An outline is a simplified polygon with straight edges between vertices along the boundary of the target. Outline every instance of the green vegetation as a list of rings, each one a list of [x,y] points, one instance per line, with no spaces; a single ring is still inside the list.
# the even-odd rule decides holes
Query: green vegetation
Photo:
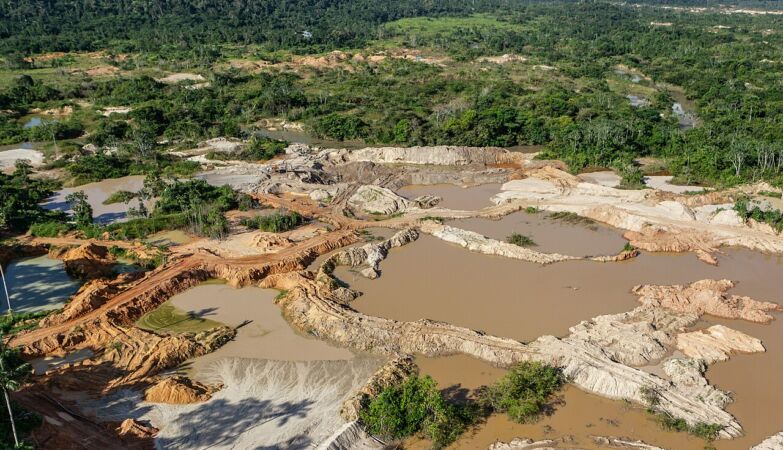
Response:
[[[630,163],[621,163],[616,166],[616,169],[621,178],[619,185],[620,188],[625,189],[641,189],[645,188],[645,177],[643,172],[637,165]]]
[[[132,200],[138,196],[138,194],[134,192],[119,190],[109,195],[102,203],[105,205],[120,203],[128,203]]]
[[[759,191],[758,194],[762,196],[770,197],[775,198],[783,198],[783,193],[774,191]]]
[[[223,325],[219,322],[200,317],[194,313],[181,311],[169,302],[166,302],[157,308],[141,317],[136,323],[137,327],[157,332],[179,333],[196,332],[203,331]]]
[[[399,439],[417,434],[431,441],[434,448],[441,448],[456,440],[475,419],[477,410],[469,406],[449,404],[438,389],[434,380],[428,376],[421,377],[411,376],[400,384],[386,388],[366,405],[360,413],[360,417],[366,428],[371,434],[387,439]]]
[[[45,210],[38,205],[51,195],[59,184],[48,179],[32,178],[32,170],[28,163],[21,162],[16,164],[16,168],[12,174],[8,175],[0,172],[0,192],[2,200],[0,204],[0,231],[12,231],[19,232],[26,231],[29,226],[34,223],[52,220],[62,220],[64,216],[60,213]]]
[[[593,225],[595,222],[591,219],[577,214],[572,212],[562,211],[548,214],[546,217],[553,220],[557,220],[566,223],[574,225]]]
[[[250,138],[245,146],[238,152],[210,152],[206,155],[208,159],[217,160],[232,160],[255,161],[263,161],[271,159],[282,153],[289,143],[286,142],[255,135]]]
[[[88,201],[86,194],[82,191],[76,191],[66,196],[66,202],[69,204],[70,208],[73,212],[73,217],[77,227],[88,227],[92,225],[93,221],[93,210]]]
[[[12,316],[7,314],[0,316],[0,335],[7,336],[11,336],[21,331],[32,329],[37,327],[40,320],[52,311],[42,311],[40,312],[14,313]]]
[[[734,209],[741,218],[746,221],[752,219],[760,223],[765,223],[769,225],[779,233],[783,232],[783,212],[777,209],[763,209],[757,205],[753,205],[749,199],[745,198],[737,201],[734,206]]]
[[[507,413],[510,419],[519,423],[525,423],[537,419],[541,413],[545,412],[554,395],[564,384],[566,380],[560,369],[536,362],[523,362],[512,367],[504,377],[496,383],[482,391],[480,395],[480,401],[494,411]]]
[[[539,208],[531,206],[529,206],[525,208],[525,212],[528,214],[536,214],[542,211]]]
[[[466,399],[450,402],[438,390],[434,381],[428,376],[421,377],[413,376],[397,385],[386,388],[374,398],[366,401],[360,414],[360,419],[371,434],[390,440],[400,439],[417,434],[431,441],[433,448],[442,448],[455,440],[468,428],[495,412],[507,413],[512,420],[522,423],[534,420],[548,409],[553,396],[565,383],[565,378],[559,369],[536,362],[523,362],[513,366],[504,377],[492,386],[480,388]]]
[[[443,217],[437,216],[425,216],[418,220],[423,221],[432,221],[441,224],[445,223],[445,219]]]
[[[0,447],[5,448],[33,448],[25,439],[29,432],[41,424],[41,418],[35,414],[25,410],[10,399],[9,393],[18,390],[22,384],[32,373],[32,367],[20,357],[18,350],[7,347],[3,341],[4,336],[0,336],[0,387],[3,391],[5,403],[4,407],[0,407]]]
[[[159,251],[154,254],[154,257],[150,258],[141,258],[134,252],[130,252],[123,248],[115,246],[109,247],[109,253],[116,258],[126,260],[146,270],[152,270],[162,265],[165,260],[165,254]]]
[[[659,408],[660,402],[660,395],[654,387],[645,386],[640,389],[641,398],[648,404],[647,412],[654,415],[659,424],[665,429],[669,431],[686,432],[710,442],[717,438],[719,433],[724,427],[718,424],[708,424],[700,422],[691,426],[684,419],[675,417]]]
[[[533,241],[533,239],[528,236],[520,234],[515,232],[510,235],[506,238],[506,242],[515,245],[522,247],[534,246],[538,245]]]
[[[296,212],[277,211],[271,214],[255,216],[248,218],[241,218],[240,224],[249,228],[270,232],[277,233],[288,231],[295,228],[304,222],[305,218]]]

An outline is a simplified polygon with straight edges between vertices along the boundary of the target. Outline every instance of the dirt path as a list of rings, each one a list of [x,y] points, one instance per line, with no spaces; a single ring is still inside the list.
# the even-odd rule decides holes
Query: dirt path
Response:
[[[239,258],[223,259],[206,253],[186,255],[151,273],[129,289],[119,294],[99,307],[82,316],[60,324],[34,330],[30,332],[18,335],[9,344],[13,346],[25,346],[51,336],[65,333],[77,326],[98,319],[110,311],[118,308],[142,296],[148,295],[168,284],[176,277],[189,271],[204,269],[211,272],[216,271],[218,266],[236,271],[244,269],[254,269],[261,273],[266,269],[266,276],[270,267],[278,266],[295,265],[301,269],[323,252],[338,248],[351,241],[355,234],[351,229],[342,229],[334,232],[316,236],[294,247],[284,249],[277,253]]]

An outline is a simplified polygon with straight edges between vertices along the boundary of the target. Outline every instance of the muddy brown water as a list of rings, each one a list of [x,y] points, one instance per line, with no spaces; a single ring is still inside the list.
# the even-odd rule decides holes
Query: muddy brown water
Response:
[[[493,205],[489,199],[494,195],[500,192],[501,185],[496,183],[491,183],[475,186],[465,187],[449,184],[419,185],[409,185],[401,188],[396,192],[400,195],[409,199],[413,199],[419,196],[428,195],[434,195],[442,198],[439,207],[460,210],[476,210]]]
[[[559,220],[548,219],[545,213],[529,214],[525,212],[519,212],[505,216],[499,220],[475,218],[449,221],[448,225],[480,233],[485,236],[503,241],[513,233],[519,233],[530,237],[537,245],[529,247],[537,251],[549,253],[561,253],[576,256],[584,256],[611,255],[619,253],[627,241],[621,237],[620,232],[598,224],[587,225],[569,224]]]
[[[354,358],[349,350],[335,347],[325,342],[296,333],[286,322],[274,300],[279,291],[252,287],[236,289],[224,284],[211,283],[203,284],[175,296],[170,300],[173,305],[196,316],[220,322],[230,326],[239,326],[236,338],[214,352],[197,358],[188,363],[182,368],[197,376],[211,363],[220,359],[237,357],[244,358],[293,361],[332,360],[342,360]]]
[[[370,281],[344,268],[338,268],[336,275],[364,294],[351,304],[362,313],[399,320],[410,321],[425,318],[439,320],[527,342],[545,334],[564,336],[571,325],[598,315],[628,311],[638,305],[637,297],[629,292],[637,284],[685,284],[704,278],[728,278],[739,283],[730,293],[752,296],[757,299],[783,303],[783,291],[779,287],[779,278],[783,270],[783,258],[739,249],[726,249],[718,256],[720,265],[716,267],[702,263],[691,254],[643,254],[636,259],[619,263],[573,261],[544,266],[498,257],[476,254],[429,236],[422,236],[417,242],[391,251],[390,257],[381,264],[382,277]],[[783,428],[783,333],[783,315],[777,314],[776,321],[767,325],[705,317],[702,326],[721,323],[762,339],[768,352],[754,355],[736,355],[728,362],[715,363],[707,372],[708,378],[722,389],[732,391],[736,401],[727,408],[741,422],[746,434],[743,438],[714,443],[719,450],[746,449]],[[572,390],[572,404],[584,404],[582,408],[566,408],[554,416],[573,427],[596,424],[597,417],[587,421],[582,411],[599,411],[602,406],[619,415],[621,404]],[[649,428],[650,442],[672,449],[703,448],[701,440],[666,443],[666,433],[641,413],[638,419],[624,419],[632,428],[623,427],[614,434],[642,438]],[[493,430],[484,433],[515,437],[538,437],[499,418],[492,418],[486,426]],[[456,379],[468,380],[471,375],[459,365],[449,370]],[[491,443],[496,438],[488,435],[482,442]],[[466,448],[484,448],[469,444]]]
[[[449,448],[460,449],[484,449],[495,442],[507,442],[519,437],[529,438],[535,440],[566,438],[573,439],[567,444],[580,448],[606,448],[595,444],[591,436],[627,436],[670,449],[703,450],[704,441],[682,433],[663,431],[640,406],[607,399],[584,392],[572,386],[566,386],[555,398],[553,412],[532,423],[524,424],[515,423],[502,414],[494,414],[484,423],[468,431]],[[447,396],[464,397],[480,386],[490,384],[502,377],[505,371],[464,355],[439,358],[416,357],[422,375],[428,375],[437,381],[439,387]],[[429,443],[418,438],[406,441],[405,448],[414,449],[429,449]]]

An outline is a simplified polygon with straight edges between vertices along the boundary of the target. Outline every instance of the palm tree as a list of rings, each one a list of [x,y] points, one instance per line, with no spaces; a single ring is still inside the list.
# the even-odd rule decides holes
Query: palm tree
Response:
[[[17,364],[17,360],[15,351],[3,345],[0,349],[0,385],[2,388],[9,415],[15,446],[19,448],[19,442],[9,396],[8,392],[17,390],[24,379],[30,374],[31,370],[30,365],[26,363]],[[2,342],[0,337],[0,343]]]

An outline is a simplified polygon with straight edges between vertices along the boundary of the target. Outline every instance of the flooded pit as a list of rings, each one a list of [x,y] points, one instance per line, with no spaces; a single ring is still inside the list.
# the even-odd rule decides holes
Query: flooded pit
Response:
[[[84,191],[93,210],[94,219],[96,223],[109,223],[126,219],[129,208],[138,206],[138,200],[134,199],[127,204],[123,202],[108,204],[102,204],[111,194],[120,191],[138,192],[143,186],[144,176],[128,176],[123,178],[109,179],[98,182],[81,185],[77,187],[63,189],[57,192],[42,206],[47,209],[68,212],[70,208],[65,198],[73,192]],[[147,206],[152,207],[151,201]]]
[[[705,441],[685,434],[665,431],[639,406],[586,393],[568,384],[557,396],[553,413],[529,424],[518,424],[508,419],[505,414],[495,414],[489,417],[486,422],[466,432],[459,440],[449,447],[455,449],[484,449],[496,441],[508,442],[515,438],[530,438],[536,441],[566,437],[574,439],[567,444],[589,449],[607,448],[595,445],[591,436],[605,436],[630,437],[669,449],[703,450]],[[428,375],[437,381],[439,388],[448,396],[464,397],[480,386],[493,383],[505,375],[505,370],[499,369],[467,356],[454,356],[443,358],[416,358],[422,375]],[[405,445],[406,449],[429,449],[429,442],[412,438]]]
[[[413,199],[420,196],[427,195],[437,196],[442,198],[441,202],[436,205],[439,207],[458,210],[476,210],[493,205],[489,199],[500,192],[501,184],[492,183],[469,187],[462,187],[450,184],[418,185],[409,185],[401,188],[396,192],[400,195],[409,199]]]
[[[236,289],[224,284],[208,284],[198,286],[171,298],[169,302],[178,309],[196,317],[236,327],[239,326],[237,337],[214,352],[194,359],[184,369],[198,375],[213,362],[228,358],[243,358],[291,361],[334,360],[352,359],[354,355],[348,350],[335,347],[325,342],[298,334],[294,331],[281,315],[279,307],[273,301],[280,291],[250,287]]]
[[[778,278],[783,268],[783,258],[739,249],[725,249],[716,268],[702,263],[691,254],[642,254],[639,258],[621,263],[567,262],[545,266],[476,254],[423,235],[417,242],[391,251],[390,257],[381,266],[383,277],[372,281],[339,267],[337,276],[365,294],[352,303],[353,307],[366,314],[407,321],[425,318],[440,320],[502,336],[528,341],[545,334],[564,336],[571,325],[600,314],[623,312],[638,306],[637,298],[629,291],[636,284],[685,284],[704,278],[725,278],[740,282],[730,293],[783,304]],[[779,407],[783,400],[783,315],[777,314],[773,324],[764,325],[705,317],[702,326],[721,323],[761,339],[767,350],[765,354],[735,355],[730,361],[716,363],[706,372],[709,380],[722,389],[734,392],[735,402],[727,408],[741,423],[747,435],[737,439],[717,441],[714,445],[720,450],[746,449],[780,430],[783,420]],[[704,442],[680,433],[666,433],[642,411],[630,417],[623,404],[571,389],[566,396],[566,403],[584,406],[564,408],[539,426],[548,425],[567,434],[596,434],[596,415],[586,416],[590,411],[601,411],[602,416],[618,415],[626,425],[608,434],[632,437],[668,448],[703,449]],[[543,429],[521,428],[501,417],[493,417],[468,444],[456,448],[483,448],[498,437],[505,441],[515,437],[546,438]],[[495,369],[478,362],[468,364],[463,362],[437,363],[444,366],[444,383],[474,388],[496,375]],[[422,363],[422,373],[435,370]],[[470,366],[479,366],[481,371],[477,372]]]
[[[9,264],[5,270],[5,274],[12,310],[19,313],[46,311],[60,308],[70,296],[77,291],[81,283],[70,278],[65,271],[62,261],[43,256],[18,260]],[[0,303],[0,314],[4,314],[8,308],[4,298]]]
[[[525,211],[508,215],[499,220],[476,218],[448,221],[448,225],[480,233],[485,236],[504,242],[511,233],[517,233],[530,237],[537,245],[529,247],[537,251],[549,253],[560,253],[575,256],[586,256],[613,255],[619,253],[627,242],[618,231],[597,223],[588,225],[566,223],[562,221],[548,218],[546,213],[527,214]]]

